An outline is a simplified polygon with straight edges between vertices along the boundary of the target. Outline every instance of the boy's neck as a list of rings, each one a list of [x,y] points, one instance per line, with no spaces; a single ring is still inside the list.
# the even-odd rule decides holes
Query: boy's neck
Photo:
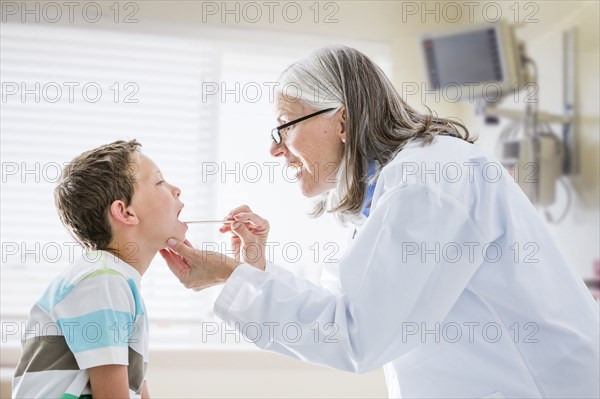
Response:
[[[148,268],[152,260],[155,256],[158,250],[145,247],[134,240],[121,240],[115,239],[110,243],[108,251],[134,268],[143,276],[143,275]]]

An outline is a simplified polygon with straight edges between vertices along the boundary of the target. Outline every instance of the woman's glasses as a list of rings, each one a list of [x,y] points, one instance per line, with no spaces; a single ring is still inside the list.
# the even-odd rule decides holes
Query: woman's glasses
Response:
[[[302,117],[286,123],[279,126],[271,130],[271,136],[273,140],[276,144],[280,144],[282,142],[282,138],[281,131],[292,126],[293,125],[313,117],[332,110],[337,108],[327,108]]]

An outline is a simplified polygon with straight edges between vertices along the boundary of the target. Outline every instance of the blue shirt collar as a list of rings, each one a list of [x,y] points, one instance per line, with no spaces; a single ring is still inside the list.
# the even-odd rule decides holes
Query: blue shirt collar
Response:
[[[361,213],[366,217],[368,217],[370,213],[370,205],[376,185],[376,181],[370,182],[373,177],[376,173],[376,163],[375,159],[370,159],[368,167],[368,182],[366,194],[365,199],[363,203]]]

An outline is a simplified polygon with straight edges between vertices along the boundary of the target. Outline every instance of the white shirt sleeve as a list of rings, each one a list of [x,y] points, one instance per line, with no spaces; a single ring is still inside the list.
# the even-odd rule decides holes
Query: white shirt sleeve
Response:
[[[453,197],[424,185],[411,185],[395,188],[383,194],[351,246],[340,260],[340,281],[343,295],[339,295],[305,280],[269,267],[265,272],[244,264],[239,266],[229,279],[215,304],[215,313],[231,325],[236,325],[243,333],[251,331],[246,337],[262,348],[306,361],[353,372],[365,372],[376,368],[412,350],[421,341],[404,339],[403,329],[406,324],[442,322],[483,260],[483,249],[487,242],[462,204]]]

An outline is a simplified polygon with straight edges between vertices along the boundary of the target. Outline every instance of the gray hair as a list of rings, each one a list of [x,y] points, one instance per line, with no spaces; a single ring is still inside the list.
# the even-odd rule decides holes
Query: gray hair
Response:
[[[287,98],[294,97],[304,105],[317,110],[334,107],[345,107],[347,137],[337,175],[337,187],[319,197],[310,216],[317,217],[326,212],[333,212],[342,223],[361,220],[360,214],[366,194],[369,161],[373,158],[378,166],[373,181],[377,178],[381,169],[393,159],[409,141],[420,140],[425,145],[431,143],[437,134],[453,136],[473,143],[475,139],[470,138],[467,128],[460,122],[434,116],[430,110],[425,114],[420,113],[405,102],[381,69],[365,55],[355,49],[344,46],[330,46],[318,50],[284,70],[279,79],[279,86]]]

